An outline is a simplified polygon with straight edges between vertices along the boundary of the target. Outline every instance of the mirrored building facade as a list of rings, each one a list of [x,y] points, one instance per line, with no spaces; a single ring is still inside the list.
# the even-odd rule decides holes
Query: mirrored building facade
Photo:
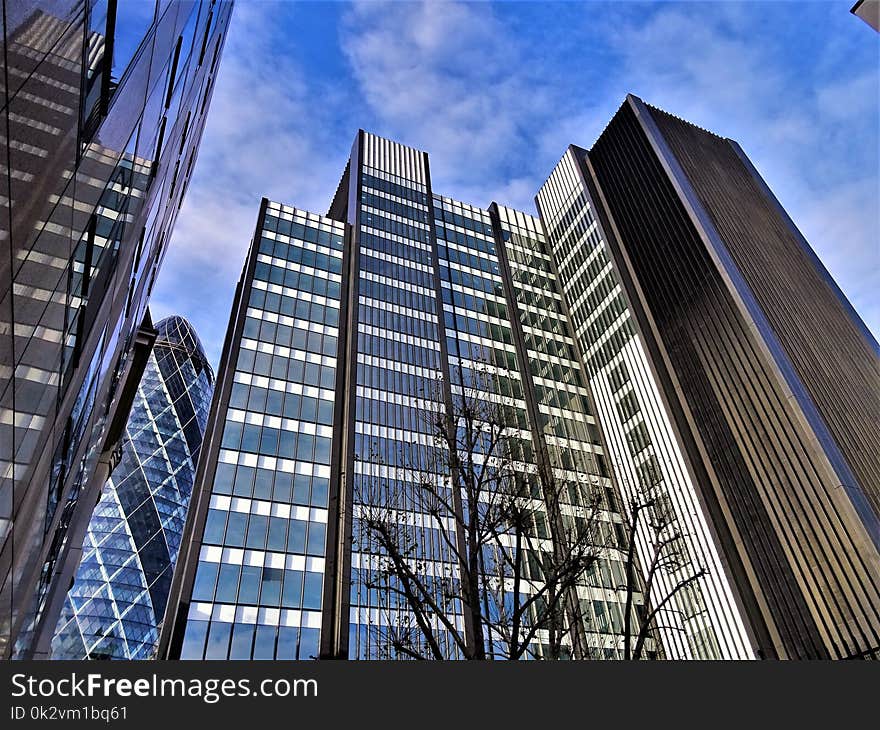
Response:
[[[5,251],[0,261],[0,649],[4,656],[45,656],[74,566],[65,564],[64,553],[82,543],[90,512],[118,454],[117,444],[154,335],[145,307],[192,172],[231,11],[231,2],[147,0],[50,0],[4,3],[2,71],[3,159],[0,180],[0,243]]]
[[[433,192],[427,153],[360,131],[326,218],[264,200],[233,310],[220,371],[218,393],[159,651],[167,658],[405,658],[390,626],[402,616],[397,586],[376,581],[378,552],[365,518],[392,493],[419,562],[458,592],[456,555],[465,538],[425,512],[415,490],[447,476],[437,466],[435,434],[424,426],[475,388],[481,401],[504,403],[518,483],[524,484],[535,511],[530,529],[549,546],[598,494],[600,560],[571,588],[564,605],[569,628],[562,657],[621,659],[626,641],[651,616],[648,658],[729,659],[873,656],[877,651],[876,447],[877,345],[737,145],[629,98],[591,151],[570,146],[536,197],[537,217],[496,203],[480,208]],[[468,635],[468,614],[453,600],[432,648],[446,658],[461,658],[465,649],[452,635]],[[656,561],[657,525],[675,523],[674,560]],[[537,631],[525,652],[531,659],[551,657],[547,636]],[[562,499],[547,493],[545,475],[567,487]],[[495,656],[499,638],[484,628],[488,655]],[[832,352],[839,332],[847,356]],[[646,504],[632,530],[635,503]],[[541,590],[529,566],[530,589]],[[629,553],[636,575],[625,576]]]
[[[149,659],[155,652],[188,507],[213,390],[213,373],[194,329],[183,317],[169,317],[156,324],[158,334],[135,397],[122,442],[122,456],[102,490],[101,496],[90,521],[74,582],[67,595],[52,643],[52,659]]]

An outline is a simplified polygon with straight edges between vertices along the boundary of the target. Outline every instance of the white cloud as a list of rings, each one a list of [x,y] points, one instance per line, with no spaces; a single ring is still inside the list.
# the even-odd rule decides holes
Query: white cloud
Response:
[[[319,213],[326,211],[344,165],[349,146],[333,132],[338,110],[345,100],[331,90],[314,88],[290,58],[285,23],[295,23],[294,7],[288,4],[240,3],[235,7],[195,171],[152,300],[154,319],[179,312],[192,320],[213,363],[218,360],[235,288],[256,223],[260,200],[263,196]]]
[[[374,131],[430,152],[432,164],[432,181],[436,190],[486,207],[497,196],[498,202],[509,203],[500,196],[516,187],[517,203],[532,209],[531,199],[540,181],[538,175],[525,177],[532,190],[527,197],[511,179],[522,174],[510,161],[520,161],[531,143],[530,135],[552,108],[551,95],[531,67],[522,47],[488,4],[436,3],[357,3],[345,17],[341,36],[342,46],[361,94],[380,124]]]
[[[880,332],[880,312],[875,301],[878,287],[877,126],[864,121],[878,118],[878,69],[864,67],[841,79],[828,72],[845,64],[850,47],[839,38],[830,38],[816,58],[795,58],[755,6],[721,3],[643,8],[632,4],[528,6],[541,29],[528,28],[527,13],[480,3],[363,3],[343,9],[337,36],[325,40],[338,45],[345,62],[338,77],[321,81],[314,63],[305,71],[295,61],[298,4],[240,3],[236,7],[196,171],[154,298],[156,313],[180,312],[192,317],[214,361],[219,353],[233,291],[255,223],[259,199],[263,195],[318,212],[325,211],[343,168],[354,132],[359,126],[430,152],[434,190],[482,206],[495,201],[533,211],[533,196],[569,143],[590,146],[629,92],[711,130],[738,140],[874,332]]]
[[[713,131],[737,140],[874,333],[880,333],[880,312],[876,292],[880,290],[880,206],[878,202],[878,125],[866,124],[866,119],[877,119],[880,102],[880,73],[877,68],[866,69],[846,79],[825,80],[823,58],[790,60],[792,51],[776,46],[783,41],[755,35],[760,26],[733,4],[719,16],[714,5],[696,18],[694,6],[664,8],[647,19],[618,25],[612,39],[622,63],[619,73],[633,92],[652,104]],[[789,62],[779,63],[779,51]],[[834,46],[825,55],[840,53]]]

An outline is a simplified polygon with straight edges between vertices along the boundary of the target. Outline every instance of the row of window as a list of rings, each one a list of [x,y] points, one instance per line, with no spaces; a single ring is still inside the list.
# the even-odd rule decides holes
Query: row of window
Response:
[[[518,286],[514,290],[514,295],[520,307],[524,312],[526,306],[536,307],[556,314],[563,315],[562,300],[554,297],[547,291],[542,291],[526,290]]]
[[[393,220],[377,214],[365,211],[361,211],[359,221],[362,226],[368,226],[377,230],[424,243],[430,243],[430,234],[428,229],[425,229],[399,221]]]
[[[445,304],[454,306],[470,313],[483,314],[508,322],[508,310],[504,301],[499,301],[453,290],[447,287],[442,287],[442,299]],[[499,298],[503,299],[503,294],[496,294]]]
[[[439,267],[441,277],[445,280],[457,285],[500,297],[504,297],[503,287],[502,283],[451,267],[441,263]]]
[[[360,266],[361,270],[400,281],[430,289],[434,289],[434,280],[432,274],[418,269],[389,261],[371,255],[361,255],[360,260]]]
[[[309,386],[333,389],[335,382],[335,367],[316,363],[282,355],[271,355],[250,350],[241,349],[237,370],[243,372],[251,372],[264,376],[304,384]],[[325,350],[324,343],[329,336],[325,336],[320,346],[320,351]],[[327,346],[328,352],[332,352],[332,348]]]
[[[490,259],[485,257],[468,253],[452,247],[448,247],[438,240],[438,247],[439,259],[443,260],[464,266],[492,275],[500,276],[500,268],[498,263],[494,256]]]
[[[553,380],[559,383],[581,387],[586,387],[582,375],[582,370],[573,368],[569,365],[564,365],[534,358],[530,358],[530,370],[533,376]]]
[[[408,245],[405,240],[394,240],[363,231],[360,235],[360,242],[361,246],[387,255],[398,256],[405,250],[407,259],[426,266],[432,266],[432,255],[430,250],[413,245]]]
[[[403,362],[431,369],[440,369],[440,354],[438,350],[383,337],[367,334],[363,332],[358,332],[358,352],[377,357],[397,362]]]
[[[431,434],[435,431],[432,426],[434,413],[407,405],[403,405],[367,398],[357,397],[355,403],[355,416],[358,421],[367,422],[393,428],[397,428],[419,433]]]
[[[435,220],[435,229],[441,254],[447,248],[443,245],[443,241],[454,243],[460,246],[465,246],[474,250],[493,255],[493,257],[496,253],[495,244],[491,241],[448,228],[444,227],[440,222]]]
[[[451,357],[457,357],[463,360],[470,360],[476,363],[491,365],[497,368],[518,372],[515,352],[497,347],[492,347],[487,344],[472,342],[453,337],[447,337],[447,348]],[[522,397],[522,391],[518,381],[514,380],[511,383],[511,394],[515,397]]]
[[[572,345],[547,333],[542,332],[540,335],[536,333],[525,331],[524,336],[525,344],[527,349],[531,349],[544,355],[557,357],[561,359],[577,362],[577,357]]]
[[[278,416],[294,420],[311,422],[332,426],[333,418],[333,401],[304,395],[235,382],[232,388],[229,404],[230,408]]]
[[[211,509],[208,513],[203,540],[204,544],[256,550],[289,553],[323,557],[326,534],[326,525],[322,523],[257,514]],[[194,596],[194,600],[211,601],[211,597],[198,597]],[[217,598],[226,602],[230,600]]]
[[[310,353],[331,358],[336,357],[338,341],[336,336],[284,325],[277,325],[263,321],[259,328],[251,326],[244,335],[247,339],[258,339],[263,342],[269,342],[300,353]],[[294,381],[301,381],[303,377],[305,359],[242,348],[237,363],[237,370],[263,376]],[[268,339],[274,330],[276,338]],[[297,360],[300,364],[294,365]],[[252,322],[257,320],[249,318]]]
[[[423,319],[394,312],[387,308],[378,308],[366,305],[361,305],[358,312],[359,322],[431,341],[437,341],[437,327],[435,323]]]
[[[328,507],[329,478],[281,471],[222,462],[217,465],[212,493],[218,495],[226,495],[296,505],[324,508]]]
[[[301,327],[299,332],[295,332],[294,326],[248,316],[245,321],[242,336],[248,339],[255,339],[281,346],[297,349],[307,349],[301,345],[305,342],[294,337],[304,338]],[[298,321],[309,321],[328,327],[338,327],[339,310],[335,303],[326,306],[315,302],[309,302],[303,299],[296,299],[293,311],[289,316]]]
[[[592,344],[596,342],[609,329],[619,317],[628,311],[625,295],[621,292],[607,303],[600,311],[598,315],[594,320],[587,328],[584,334],[587,343]]]
[[[222,439],[222,449],[237,450],[246,452],[329,465],[330,457],[331,439],[316,435],[245,423],[226,421]]]
[[[229,623],[216,621],[209,622],[189,620],[181,653],[181,659],[206,659],[303,660],[318,658],[320,629],[312,628]]]
[[[429,223],[429,216],[428,212],[387,198],[382,196],[371,193],[368,189],[364,188],[361,193],[361,204],[376,209],[388,212],[392,214],[420,222],[425,223]]]
[[[381,178],[377,177],[366,172],[362,172],[362,185],[416,203],[427,206],[428,204],[428,197],[425,193],[407,186]]]
[[[340,300],[341,282],[291,270],[287,270],[291,273],[286,279],[292,289],[322,296],[334,301]],[[288,316],[294,316],[297,303],[297,298],[257,288],[253,288],[250,295],[249,306],[266,311],[278,313]]]
[[[302,224],[302,223],[275,217],[268,212],[264,217],[262,229],[303,241],[333,248],[341,251],[343,247],[343,235],[323,229],[316,228]]]
[[[428,295],[415,290],[404,282],[382,283],[376,282],[361,276],[359,282],[359,295],[379,301],[393,299],[395,303],[408,308],[429,313],[434,311],[435,305],[435,298],[433,294]]]
[[[264,281],[281,286],[286,286],[294,289],[298,288],[299,279],[301,272],[291,268],[270,264],[264,261],[258,261],[255,266],[254,279]],[[294,262],[317,271],[322,270],[337,274],[341,273],[342,262],[341,258],[311,251],[307,249],[303,249],[293,246],[290,251],[302,252],[297,256],[288,256],[286,260]],[[317,279],[322,277],[312,277]]]
[[[456,331],[487,338],[509,345],[514,345],[510,326],[491,323],[484,319],[477,319],[478,315],[458,310],[455,315],[445,310],[444,315],[446,328],[448,333]]]
[[[355,459],[413,470],[418,470],[422,469],[432,471],[444,468],[448,461],[444,450],[433,446],[384,438],[355,432],[354,439],[354,449]]]
[[[485,221],[475,219],[450,210],[441,204],[435,206],[435,219],[437,223],[445,223],[449,225],[454,225],[489,237],[493,237],[493,230],[491,224]]]
[[[417,398],[427,398],[438,390],[439,370],[436,378],[430,378],[405,372],[397,371],[375,366],[369,366],[358,362],[357,369],[357,383],[366,388],[376,389],[392,393],[397,393]]]

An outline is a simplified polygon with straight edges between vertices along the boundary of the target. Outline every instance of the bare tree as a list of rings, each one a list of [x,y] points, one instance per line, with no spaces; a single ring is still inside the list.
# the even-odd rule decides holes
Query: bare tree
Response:
[[[597,480],[580,470],[577,482],[563,480],[531,453],[510,399],[493,395],[492,374],[486,369],[459,375],[451,402],[442,395],[442,383],[418,404],[426,443],[422,449],[405,449],[390,459],[376,452],[369,454],[355,494],[357,530],[354,549],[360,553],[366,589],[373,590],[382,618],[372,628],[383,656],[418,659],[559,658],[571,654],[581,659],[595,656],[585,636],[590,627],[581,614],[575,588],[589,584],[597,563],[615,553],[623,557],[624,577],[616,591],[625,598],[620,636],[624,660],[649,659],[652,640],[659,641],[659,630],[682,631],[682,622],[664,622],[679,601],[698,588],[707,571],[693,562],[677,517],[659,479],[635,488],[625,508],[622,537],[600,529],[603,502]]]
[[[576,482],[556,478],[552,469],[534,465],[528,436],[521,433],[511,399],[493,395],[492,375],[484,370],[460,374],[450,402],[439,390],[420,404],[419,412],[427,414],[424,430],[430,442],[417,456],[396,455],[392,464],[374,452],[368,456],[355,495],[355,550],[359,552],[366,588],[374,590],[382,610],[381,626],[374,627],[389,655],[414,659],[561,658],[571,646],[576,655],[585,656],[584,631],[575,590],[602,554],[596,529],[600,511],[600,490],[586,473]]]
[[[636,491],[627,504],[627,547],[625,563],[625,584],[620,588],[627,593],[622,634],[624,660],[637,660],[646,658],[646,649],[649,639],[656,639],[660,628],[665,628],[674,631],[682,631],[681,625],[660,624],[662,617],[676,597],[696,586],[708,571],[695,564],[691,557],[677,516],[659,482],[655,482]],[[634,599],[640,591],[644,597],[643,615],[634,627]],[[648,545],[641,575],[636,547],[640,538]]]

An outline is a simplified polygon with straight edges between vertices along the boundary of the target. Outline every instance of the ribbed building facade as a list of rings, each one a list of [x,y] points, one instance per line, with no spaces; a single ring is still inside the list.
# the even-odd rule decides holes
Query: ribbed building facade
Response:
[[[750,658],[753,654],[746,624],[743,618],[699,490],[680,445],[645,344],[632,311],[627,291],[618,275],[596,203],[588,190],[581,168],[586,151],[571,146],[540,191],[537,200],[576,333],[621,497],[627,503],[647,492],[671,508],[686,537],[686,550],[694,563],[706,567],[705,579],[676,594],[664,612],[660,633],[671,654],[681,659]],[[646,519],[638,531],[637,547],[643,565],[650,563],[653,535]],[[660,573],[654,601],[670,592],[681,577],[678,572]]]
[[[532,530],[553,545],[559,530],[600,494],[601,560],[572,588],[564,604],[569,628],[563,654],[576,658],[623,658],[628,588],[633,633],[651,616],[649,647],[641,658],[727,659],[871,656],[876,650],[876,503],[877,345],[737,146],[629,98],[591,151],[571,146],[536,196],[538,217],[494,203],[483,209],[433,192],[428,154],[360,131],[327,217],[264,200],[233,308],[206,445],[159,652],[168,658],[404,658],[390,628],[403,614],[399,594],[376,583],[377,548],[366,517],[392,495],[406,517],[417,560],[454,587],[461,533],[438,536],[437,519],[413,491],[412,466],[418,464],[419,479],[443,480],[428,423],[479,384],[479,399],[504,404],[517,473],[537,506]],[[460,659],[472,618],[453,600],[444,625],[436,627],[437,654]],[[656,560],[657,524],[674,522],[674,560]],[[531,658],[554,658],[546,635],[538,631],[527,649]],[[562,500],[547,492],[545,474],[567,487]],[[489,656],[495,656],[499,639],[485,628]],[[629,541],[637,503],[648,504]],[[634,555],[635,576],[626,577],[626,554]]]
[[[67,550],[81,545],[90,512],[116,458],[129,407],[154,336],[145,307],[192,172],[231,11],[229,2],[117,2],[113,0],[62,0],[58,2],[4,3],[2,70],[2,172],[0,182],[0,382],[0,652],[4,656],[45,656],[74,566],[64,563]]]
[[[598,200],[615,266],[622,278],[662,390],[726,560],[740,587],[740,595],[763,655],[791,658],[842,658],[877,657],[880,644],[880,499],[880,397],[880,348],[736,142],[710,133],[630,96],[588,154],[579,156],[592,196]]]
[[[155,324],[158,334],[140,383],[122,441],[122,456],[106,484],[90,521],[74,582],[69,591],[52,642],[52,659],[148,659],[154,657],[180,543],[213,392],[213,373],[194,328],[182,317],[169,317]]]

